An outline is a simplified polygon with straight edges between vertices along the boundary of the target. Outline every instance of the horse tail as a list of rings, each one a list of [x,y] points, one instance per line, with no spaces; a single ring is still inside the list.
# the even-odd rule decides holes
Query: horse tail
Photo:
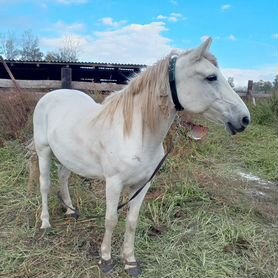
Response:
[[[32,141],[27,145],[28,154],[27,152],[28,160],[29,175],[28,184],[28,192],[31,193],[34,191],[34,187],[38,185],[39,183],[39,178],[40,174],[39,167],[39,163],[38,158],[35,147],[34,140],[30,140]]]

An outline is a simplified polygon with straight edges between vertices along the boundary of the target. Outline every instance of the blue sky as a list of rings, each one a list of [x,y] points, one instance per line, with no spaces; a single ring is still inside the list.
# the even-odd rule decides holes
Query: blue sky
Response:
[[[166,0],[162,1],[132,0],[43,0],[39,1],[29,0],[0,0],[0,33],[11,31],[20,37],[23,31],[31,29],[40,39],[40,47],[45,51],[59,49],[65,42],[66,38],[70,38],[78,45],[80,60],[88,61],[151,64],[171,51],[172,48],[189,49],[198,46],[206,36],[212,36],[214,40],[211,51],[215,54],[225,75],[234,77],[236,84],[245,85],[248,79],[260,80],[258,79],[273,80],[274,76],[278,71],[278,0],[253,1],[247,0],[222,0],[201,1],[195,0]]]

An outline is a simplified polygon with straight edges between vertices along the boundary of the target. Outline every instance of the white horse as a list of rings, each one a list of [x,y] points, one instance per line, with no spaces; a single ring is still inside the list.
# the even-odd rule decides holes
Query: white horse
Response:
[[[154,170],[164,154],[162,143],[179,109],[192,113],[201,114],[206,118],[223,123],[232,134],[243,131],[250,122],[250,115],[246,106],[239,96],[235,93],[219,70],[215,57],[208,52],[211,42],[210,37],[200,47],[184,53],[172,53],[144,71],[130,81],[128,85],[118,92],[110,95],[102,104],[98,104],[91,98],[82,92],[74,90],[56,90],[45,95],[37,104],[34,114],[34,137],[35,149],[38,157],[40,176],[40,189],[42,198],[41,229],[50,227],[48,208],[48,195],[50,187],[50,161],[52,152],[61,164],[59,171],[59,179],[61,187],[61,196],[65,204],[69,207],[73,207],[68,188],[68,180],[71,171],[85,177],[103,177],[106,182],[106,203],[105,232],[101,248],[101,263],[104,271],[112,270],[111,249],[111,237],[118,220],[117,207],[121,193],[124,187],[129,187],[131,195],[148,180]],[[149,182],[136,198],[130,202],[123,245],[123,256],[126,270],[132,275],[137,276],[140,271],[135,259],[134,248],[135,231],[140,208],[150,184]],[[66,213],[71,214],[72,210],[68,209]]]

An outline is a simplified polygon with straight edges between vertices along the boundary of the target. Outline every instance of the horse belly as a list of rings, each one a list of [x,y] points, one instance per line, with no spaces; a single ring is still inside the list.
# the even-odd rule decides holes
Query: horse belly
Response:
[[[59,155],[55,155],[61,164],[74,173],[75,173],[81,176],[89,178],[98,177],[103,177],[103,173],[101,165],[98,163],[97,159],[94,159],[91,157],[90,161],[86,162],[81,162],[75,159],[67,160],[63,157],[59,157]]]
[[[79,135],[79,132],[73,134],[70,130],[64,129],[63,132],[56,130],[53,131],[50,137],[49,144],[53,153],[60,163],[73,172],[82,176],[87,177],[103,176],[103,171],[100,160],[100,156],[97,151],[93,151],[87,144],[83,137]]]

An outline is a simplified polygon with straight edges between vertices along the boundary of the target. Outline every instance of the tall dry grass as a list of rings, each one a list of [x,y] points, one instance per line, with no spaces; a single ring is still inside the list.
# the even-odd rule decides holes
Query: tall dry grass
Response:
[[[28,139],[32,134],[32,116],[35,106],[38,101],[47,91],[43,92],[35,92],[35,90],[18,92],[16,89],[4,90],[0,90],[0,148],[5,143],[3,142],[16,139],[23,140]],[[96,102],[101,103],[106,95],[98,92],[93,92],[89,91],[88,93]]]
[[[271,97],[265,99],[258,102],[256,106],[249,104],[249,109],[251,113],[252,122],[256,124],[263,125],[273,125],[278,126],[278,91],[273,91]]]
[[[5,140],[21,139],[19,138],[25,139],[25,134],[22,132],[30,120],[32,114],[35,106],[37,102],[41,95],[33,93],[23,92],[18,92],[14,90],[10,90],[8,91],[0,91],[0,146]]]

